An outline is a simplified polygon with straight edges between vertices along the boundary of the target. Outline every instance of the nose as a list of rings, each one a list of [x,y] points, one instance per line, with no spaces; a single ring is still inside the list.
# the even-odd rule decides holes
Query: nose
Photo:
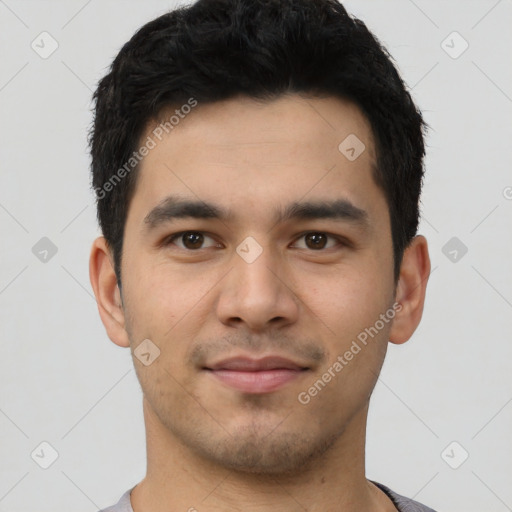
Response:
[[[242,324],[252,331],[259,332],[292,324],[297,321],[300,309],[300,302],[294,292],[290,271],[286,267],[286,262],[281,260],[266,246],[254,261],[246,260],[237,253],[233,258],[234,267],[222,281],[222,286],[217,304],[217,315],[222,323],[231,327],[236,327]]]

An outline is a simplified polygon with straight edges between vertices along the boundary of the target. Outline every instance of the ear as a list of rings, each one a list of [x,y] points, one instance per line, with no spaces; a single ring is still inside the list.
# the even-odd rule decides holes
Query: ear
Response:
[[[90,256],[89,268],[90,280],[96,299],[100,316],[109,337],[114,343],[122,347],[130,347],[128,334],[125,329],[125,315],[110,250],[104,237],[98,237],[93,243]]]
[[[427,283],[431,268],[427,242],[424,236],[419,235],[414,237],[404,252],[395,297],[396,302],[403,306],[397,312],[393,321],[389,337],[389,341],[396,344],[404,343],[410,338],[418,326],[422,316],[425,298]]]

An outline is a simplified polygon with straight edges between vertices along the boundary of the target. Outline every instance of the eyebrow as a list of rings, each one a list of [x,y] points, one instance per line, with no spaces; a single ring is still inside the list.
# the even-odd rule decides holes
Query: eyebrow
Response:
[[[320,200],[296,202],[291,203],[284,209],[276,209],[274,213],[275,224],[293,220],[336,219],[350,222],[367,228],[369,224],[369,217],[367,212],[346,199],[342,198],[334,200]],[[148,213],[144,219],[145,231],[152,231],[161,225],[177,219],[189,218],[200,219],[215,219],[223,221],[228,221],[233,218],[233,213],[218,205],[204,201],[188,199],[178,195],[170,195],[164,199]]]

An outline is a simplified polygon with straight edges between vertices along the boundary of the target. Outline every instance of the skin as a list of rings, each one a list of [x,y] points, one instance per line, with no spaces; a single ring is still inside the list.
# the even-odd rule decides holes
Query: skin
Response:
[[[90,276],[103,325],[114,344],[135,350],[142,340],[151,339],[161,353],[148,367],[132,357],[144,395],[143,406],[147,437],[147,476],[130,494],[134,512],[205,511],[391,511],[396,510],[389,498],[365,477],[364,449],[369,400],[382,366],[389,341],[399,344],[409,340],[421,318],[430,266],[426,239],[417,235],[404,253],[398,282],[394,281],[391,230],[386,198],[371,176],[376,154],[370,126],[355,104],[334,97],[316,98],[291,95],[263,103],[241,97],[196,108],[144,158],[125,227],[121,294],[115,278],[112,255],[103,236],[94,241],[90,259]],[[242,354],[257,357],[275,353],[308,366],[308,370],[275,391],[259,395],[242,392],[225,385],[202,368],[210,362]],[[272,211],[293,201],[345,198],[367,213],[367,226],[340,219],[291,220],[276,225]],[[217,204],[233,211],[231,220],[178,218],[147,233],[143,218],[170,193]],[[351,345],[359,333],[376,322],[397,301],[401,310],[305,405],[296,398],[313,385]],[[350,134],[355,134],[367,147],[355,161],[349,161],[337,147]],[[237,254],[236,247],[249,235],[262,247],[262,254],[250,264]],[[163,244],[171,235],[186,230],[206,235],[199,249],[182,238]],[[309,243],[303,232],[327,233],[326,248],[317,249]],[[152,123],[141,141],[155,128]]]

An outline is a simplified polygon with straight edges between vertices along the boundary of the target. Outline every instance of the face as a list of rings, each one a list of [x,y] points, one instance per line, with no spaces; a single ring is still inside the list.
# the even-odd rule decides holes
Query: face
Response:
[[[145,365],[134,355],[134,364],[151,414],[171,437],[196,455],[227,468],[263,473],[283,473],[314,462],[340,438],[350,421],[367,406],[385,355],[395,304],[390,218],[383,191],[374,183],[375,149],[369,124],[354,104],[334,98],[315,99],[293,95],[262,104],[244,97],[196,107],[170,133],[156,138],[153,124],[141,140],[150,135],[157,144],[143,160],[126,222],[121,274],[124,324],[133,354],[143,340],[150,340],[151,364]]]

